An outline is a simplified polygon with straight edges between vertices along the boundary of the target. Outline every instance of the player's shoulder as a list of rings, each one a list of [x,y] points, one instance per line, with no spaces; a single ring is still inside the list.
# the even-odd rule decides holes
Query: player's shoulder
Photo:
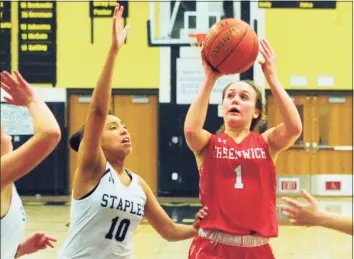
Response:
[[[220,142],[218,143],[225,141],[228,137],[229,136],[225,133],[223,132],[221,133],[211,134],[210,138],[210,142]]]
[[[130,174],[131,172],[133,179],[132,177],[133,182],[135,180],[137,184],[141,186],[142,189],[146,194],[147,192],[150,188],[146,181],[145,181],[143,177],[130,171]]]
[[[245,139],[245,142],[249,141],[252,142],[256,142],[261,145],[268,145],[267,137],[268,136],[263,134],[265,133],[254,132],[256,131],[251,131],[249,137]]]
[[[124,168],[126,173],[128,174],[132,181],[133,181],[139,184],[139,185],[144,184],[146,184],[145,180],[139,175],[136,173],[127,168]]]
[[[275,129],[275,127],[274,127],[267,129],[267,130],[260,134],[264,140],[268,145],[269,142],[269,138],[271,134],[272,134]]]

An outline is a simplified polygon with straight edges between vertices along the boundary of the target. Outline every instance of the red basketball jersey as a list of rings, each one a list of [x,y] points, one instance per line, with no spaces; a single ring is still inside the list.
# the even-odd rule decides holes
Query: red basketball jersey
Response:
[[[250,132],[242,142],[238,144],[233,138],[224,133],[211,136],[200,172],[200,181],[199,186],[201,203],[208,208],[208,216],[201,221],[201,228],[217,230],[239,235],[247,235],[251,234],[266,237],[276,237],[278,234],[278,225],[276,207],[276,172],[274,164],[270,156],[267,143],[259,133]]]

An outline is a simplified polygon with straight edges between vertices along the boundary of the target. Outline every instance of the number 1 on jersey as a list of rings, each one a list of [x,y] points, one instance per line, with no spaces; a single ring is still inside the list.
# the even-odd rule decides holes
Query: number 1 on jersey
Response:
[[[234,185],[234,188],[237,189],[243,189],[242,176],[242,169],[241,165],[240,165],[235,168],[236,176],[236,181]]]

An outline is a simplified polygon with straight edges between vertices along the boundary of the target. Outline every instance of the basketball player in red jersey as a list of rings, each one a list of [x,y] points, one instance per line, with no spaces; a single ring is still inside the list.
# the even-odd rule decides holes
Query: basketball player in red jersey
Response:
[[[206,258],[221,259],[273,259],[274,255],[268,243],[269,238],[278,236],[278,228],[276,208],[276,182],[275,163],[279,152],[291,146],[299,136],[302,130],[302,125],[300,117],[295,105],[280,83],[276,75],[276,66],[274,50],[266,40],[260,40],[261,47],[260,51],[264,58],[261,67],[282,115],[283,123],[260,134],[253,131],[264,115],[263,95],[260,91],[252,82],[244,81],[229,84],[223,91],[222,100],[222,111],[225,127],[224,132],[214,135],[203,129],[210,95],[215,82],[221,75],[213,70],[202,58],[205,76],[196,98],[191,105],[187,114],[184,127],[185,134],[188,145],[195,155],[200,175],[200,198],[202,205],[208,207],[208,215],[201,223],[198,235],[192,242],[189,253],[189,259],[202,259]]]

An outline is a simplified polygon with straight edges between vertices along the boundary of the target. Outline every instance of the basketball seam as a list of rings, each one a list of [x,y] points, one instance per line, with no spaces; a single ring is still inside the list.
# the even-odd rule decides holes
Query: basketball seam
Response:
[[[259,45],[258,39],[257,38],[254,42],[253,49],[252,48],[252,53],[255,53],[255,51]],[[258,51],[257,54],[255,58],[254,59],[255,63],[254,61],[253,64],[246,69],[239,73],[242,73],[246,71],[252,67],[256,62],[258,54]],[[235,50],[236,49],[232,50],[235,51]],[[243,66],[242,68],[244,68]]]
[[[242,40],[245,36],[247,33],[249,29],[249,28],[248,26],[245,32],[242,36],[238,42],[232,50],[232,51],[229,52],[228,55],[225,56],[223,60],[221,60],[219,64],[216,67],[217,70],[219,66],[232,54],[235,49],[237,49],[238,45],[240,44]]]

